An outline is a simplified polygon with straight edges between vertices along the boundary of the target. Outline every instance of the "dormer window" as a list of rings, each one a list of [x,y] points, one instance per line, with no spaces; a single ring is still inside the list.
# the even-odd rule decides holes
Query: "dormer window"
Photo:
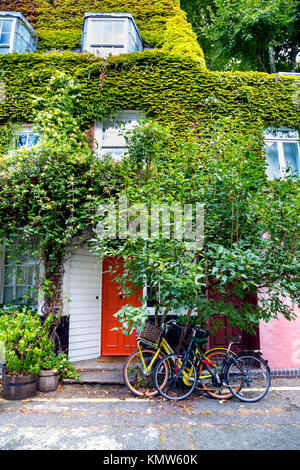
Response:
[[[291,129],[267,129],[264,134],[265,140],[265,146],[267,157],[267,175],[270,180],[284,178],[288,172],[295,175],[300,176],[300,166],[299,143],[298,131]]]
[[[37,36],[34,30],[23,16],[22,14],[14,12],[0,12],[0,54],[3,54],[17,52],[19,53],[34,52],[37,44]]]
[[[101,57],[105,57],[110,54],[115,55],[126,53],[141,51],[143,50],[143,44],[137,27],[131,14],[123,13],[86,13],[84,23],[82,39],[82,52],[91,52]]]

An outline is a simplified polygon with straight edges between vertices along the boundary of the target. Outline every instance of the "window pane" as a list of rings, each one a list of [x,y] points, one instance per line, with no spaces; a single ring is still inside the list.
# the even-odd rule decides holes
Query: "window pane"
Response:
[[[19,148],[23,146],[26,146],[27,145],[27,141],[28,135],[26,134],[21,134],[18,136],[17,147]]]
[[[26,290],[25,286],[20,286],[16,287],[16,300],[19,299],[23,298],[26,292]]]
[[[92,24],[92,38],[93,38],[92,42],[94,42],[97,44],[101,43],[102,35],[102,26],[103,26],[101,21],[93,21]]]
[[[19,148],[23,146],[30,147],[38,143],[39,139],[39,136],[35,134],[27,132],[27,133],[20,134],[18,137],[17,144],[17,148]]]
[[[117,148],[111,147],[112,148],[104,147],[106,148],[102,148],[101,152],[103,156],[108,155],[112,157],[117,160],[119,160],[122,158],[126,151],[126,149],[125,147],[121,148]]]
[[[27,146],[30,147],[38,143],[39,139],[39,136],[33,134],[29,134],[28,138],[28,142]]]
[[[6,267],[5,269],[4,276],[4,284],[7,286],[12,286],[14,281],[13,282],[14,274],[14,268],[10,267]]]
[[[267,160],[267,175],[269,179],[281,178],[280,177],[280,169],[278,151],[278,147],[276,142],[271,143],[267,141],[265,148],[266,148]]]
[[[2,27],[3,28],[0,28],[2,32],[3,33],[9,33],[11,32],[12,22],[13,21],[1,21],[0,24]]]
[[[2,33],[0,36],[0,44],[9,45],[10,43],[10,33]]]
[[[5,54],[9,53],[9,47],[0,47],[0,54]]]
[[[16,270],[16,285],[20,286],[24,286],[26,283],[25,279],[26,275],[25,276],[26,267],[24,266],[18,266]]]
[[[4,286],[3,295],[3,304],[7,304],[13,301],[14,300],[14,296],[13,287],[10,287]]]
[[[299,175],[299,162],[298,145],[295,143],[283,143],[283,148],[286,166],[287,170],[289,167],[291,171],[289,173],[293,172]]]
[[[124,31],[124,22],[115,22],[114,25],[114,32],[117,34],[123,33]]]
[[[113,23],[111,22],[104,22],[103,27],[103,43],[106,44],[113,44]]]

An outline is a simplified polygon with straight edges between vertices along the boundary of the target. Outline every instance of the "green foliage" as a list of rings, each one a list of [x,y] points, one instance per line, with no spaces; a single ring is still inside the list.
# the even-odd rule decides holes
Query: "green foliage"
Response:
[[[117,312],[113,316],[117,317],[122,326],[118,327],[112,328],[112,330],[120,331],[127,336],[131,334],[137,329],[141,331],[145,328],[145,325],[147,318],[148,320],[149,312],[146,307],[134,307],[131,305],[125,305]]]
[[[75,2],[72,0],[13,0],[0,5],[0,10],[8,10],[21,12],[36,30],[40,37],[39,50],[44,51],[55,50],[76,49],[80,46],[81,30],[83,26],[84,16],[85,12],[123,12],[132,14],[139,28],[143,41],[146,46],[155,46],[160,45],[169,19],[175,16],[178,16],[179,4],[178,0],[153,0],[150,2],[147,0],[124,0],[121,2],[118,0],[78,0]],[[198,48],[196,39],[191,36],[187,38],[195,43],[194,47]],[[187,24],[183,19],[183,27]]]
[[[237,123],[232,119],[227,119],[215,126],[210,138],[197,136],[192,133],[188,139],[178,139],[176,149],[172,144],[172,137],[167,130],[163,139],[161,127],[159,137],[156,141],[149,130],[151,123],[144,123],[135,129],[128,150],[129,154],[120,164],[124,173],[124,187],[121,193],[126,195],[130,204],[143,203],[149,208],[154,204],[195,204],[199,201],[205,205],[204,219],[205,223],[204,244],[202,248],[192,247],[183,240],[174,236],[175,219],[170,218],[170,238],[146,238],[138,237],[115,241],[105,240],[94,241],[96,254],[123,259],[124,271],[115,278],[125,296],[130,297],[133,291],[132,286],[143,287],[146,277],[148,284],[159,290],[156,299],[156,314],[163,313],[163,317],[172,310],[186,315],[189,321],[194,311],[202,323],[217,314],[226,316],[232,325],[250,330],[262,319],[267,321],[281,314],[290,320],[294,318],[294,311],[283,299],[288,297],[295,303],[299,302],[299,211],[299,179],[289,174],[284,181],[267,181],[265,169],[265,157],[262,151],[261,130],[257,129],[257,136],[237,130]],[[258,292],[262,297],[258,304],[254,300]],[[149,153],[144,152],[148,146]]]
[[[109,184],[108,193],[112,190],[105,165],[94,153],[84,133],[79,128],[73,115],[78,102],[78,88],[75,82],[64,74],[54,74],[50,80],[46,89],[46,98],[36,98],[37,109],[32,124],[40,136],[40,141],[31,148],[21,148],[5,154],[0,158],[1,176],[0,221],[1,219],[0,237],[8,243],[16,239],[22,229],[22,236],[20,249],[31,244],[34,239],[38,240],[36,250],[43,259],[45,268],[45,277],[41,286],[49,303],[59,292],[58,286],[60,282],[57,271],[68,250],[76,238],[78,244],[83,241],[83,232],[91,225],[98,198],[103,196],[104,186]],[[56,299],[58,305],[63,299]]]
[[[292,0],[216,0],[212,1],[202,0],[181,0],[181,7],[188,12],[188,19],[192,22],[194,29],[198,35],[198,39],[205,52],[208,66],[215,70],[251,70],[270,71],[270,60],[269,51],[274,57],[274,64],[277,70],[295,70],[297,53],[299,52],[299,26],[300,22],[299,9],[299,2]]]
[[[42,355],[45,351],[49,351],[53,346],[49,338],[49,330],[52,320],[51,316],[42,324],[39,314],[33,314],[29,311],[22,311],[13,311],[0,315],[0,340],[5,346],[5,357],[6,367],[10,375],[28,375],[32,374],[37,375],[41,368]]]
[[[179,8],[176,16],[170,18],[166,24],[166,29],[163,38],[163,43],[162,50],[178,54],[184,54],[199,62],[199,63],[205,69],[205,62],[203,52],[200,46],[197,42],[196,34],[194,33],[190,24],[186,20],[186,14]]]
[[[296,77],[273,77],[267,74],[251,72],[213,72],[204,71],[198,62],[186,56],[181,56],[155,50],[149,50],[142,53],[127,54],[103,60],[89,55],[66,52],[43,55],[37,54],[7,54],[0,57],[1,79],[5,81],[7,100],[0,108],[0,124],[31,122],[37,110],[37,102],[33,100],[34,96],[46,98],[49,79],[58,71],[76,78],[80,93],[74,111],[74,117],[83,130],[90,128],[94,122],[118,110],[135,109],[143,111],[147,116],[155,118],[165,125],[169,125],[180,134],[195,126],[201,131],[209,132],[215,121],[224,116],[239,115],[241,121],[254,132],[259,120],[263,120],[266,126],[273,125],[295,127],[299,126],[299,106],[291,100],[296,91]]]
[[[51,370],[56,371],[61,379],[66,378],[72,378],[76,380],[80,380],[80,377],[75,368],[71,363],[67,355],[63,353],[56,354],[52,351],[47,351],[43,352],[41,359],[41,369],[46,370]]]

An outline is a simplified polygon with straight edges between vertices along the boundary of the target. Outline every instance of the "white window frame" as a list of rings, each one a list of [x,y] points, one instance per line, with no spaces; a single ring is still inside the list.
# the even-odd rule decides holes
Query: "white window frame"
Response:
[[[13,18],[10,16],[4,17],[6,16],[0,16],[0,23],[3,21],[11,21],[12,24],[10,36],[10,40],[9,44],[3,45],[0,46],[0,48],[9,47],[9,53],[12,53],[13,51],[14,42],[16,27],[17,22],[17,18]],[[0,29],[2,30],[2,25]],[[1,34],[1,30],[0,32]]]
[[[118,54],[123,53],[128,51],[128,38],[127,40],[128,32],[128,23],[125,19],[103,18],[91,18],[89,24],[87,32],[88,49],[92,52],[97,53],[97,55],[104,57],[111,53],[114,55],[114,52]],[[113,37],[113,39],[110,44],[104,42],[103,33],[103,27],[102,30],[102,36],[99,40],[99,43],[95,43],[94,39],[93,30],[93,24],[98,22],[103,24],[106,23],[122,23],[123,25],[122,42],[117,44]]]
[[[23,148],[21,147],[30,148],[28,145],[28,140],[30,135],[38,135],[38,134],[31,125],[25,125],[23,126],[15,132],[14,139],[15,137],[14,149]],[[16,142],[21,134],[22,136],[24,133],[27,137],[26,144],[20,147],[16,147]]]
[[[143,115],[140,111],[134,110],[130,111],[123,111],[110,116],[100,121],[96,121],[94,128],[94,143],[95,149],[99,156],[102,157],[107,154],[111,153],[114,159],[119,159],[123,157],[116,157],[114,150],[123,149],[126,151],[126,143],[124,139],[124,145],[119,145],[103,146],[103,125],[104,121],[124,121],[129,123],[129,121],[135,121],[139,122],[143,117]],[[130,126],[124,123],[124,130],[129,130]],[[119,132],[116,136],[122,132],[122,128],[121,126]]]
[[[34,261],[30,260],[24,263],[16,263],[8,264],[10,263],[5,263],[6,249],[5,245],[1,245],[0,248],[0,304],[3,304],[4,297],[5,281],[5,272],[7,268],[27,268],[35,266],[36,274],[38,280],[40,273],[40,260]],[[12,300],[17,300],[16,294],[16,290],[18,286],[16,282],[17,278],[16,275],[12,275],[13,282],[12,286],[7,286],[8,287],[13,287],[13,294],[14,299]],[[25,287],[25,296],[28,292],[29,298],[33,298],[30,295],[30,291],[35,285],[23,284],[25,285],[19,285],[19,287]],[[37,308],[38,306],[38,298],[37,300]]]
[[[143,43],[139,31],[131,14],[113,13],[105,13],[101,14],[91,13],[85,13],[85,21],[83,30],[81,52],[91,52],[98,56],[106,58],[109,54],[116,55],[127,53],[142,51],[143,49]],[[99,38],[96,42],[93,32],[93,23],[97,22],[106,23],[122,23],[123,25],[122,42],[117,43],[113,39],[111,43],[112,44],[104,43],[103,30],[102,31],[102,38]],[[135,42],[139,48],[137,51],[130,51],[130,45],[129,36],[132,29],[136,32],[137,38]]]
[[[299,138],[299,134],[297,130],[288,128],[272,128],[270,129],[266,129],[264,133],[264,137],[265,143],[277,143],[278,156],[280,169],[280,179],[285,179],[287,167],[284,155],[283,143],[296,143],[298,147],[298,174],[300,178],[300,153]],[[291,137],[286,136],[287,132],[295,134]]]

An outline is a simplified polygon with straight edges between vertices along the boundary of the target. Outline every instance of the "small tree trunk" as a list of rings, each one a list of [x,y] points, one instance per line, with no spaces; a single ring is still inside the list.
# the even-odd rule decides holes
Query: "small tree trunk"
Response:
[[[170,310],[170,307],[166,307],[160,322],[160,325],[161,327],[164,322]]]
[[[290,55],[290,71],[292,72],[295,70],[296,66],[296,61],[297,55],[299,51],[299,49],[296,43],[294,41],[292,44]]]
[[[274,48],[270,46],[268,49],[269,59],[270,69],[270,73],[276,73],[275,56],[274,52]]]
[[[155,308],[154,317],[154,323],[157,328],[158,326],[158,315],[159,307],[160,309],[159,303],[158,303]]]
[[[183,347],[186,337],[187,330],[189,325],[192,312],[192,309],[189,309],[187,313],[187,320],[185,325],[182,331],[177,348],[178,352],[179,350],[180,352]]]

